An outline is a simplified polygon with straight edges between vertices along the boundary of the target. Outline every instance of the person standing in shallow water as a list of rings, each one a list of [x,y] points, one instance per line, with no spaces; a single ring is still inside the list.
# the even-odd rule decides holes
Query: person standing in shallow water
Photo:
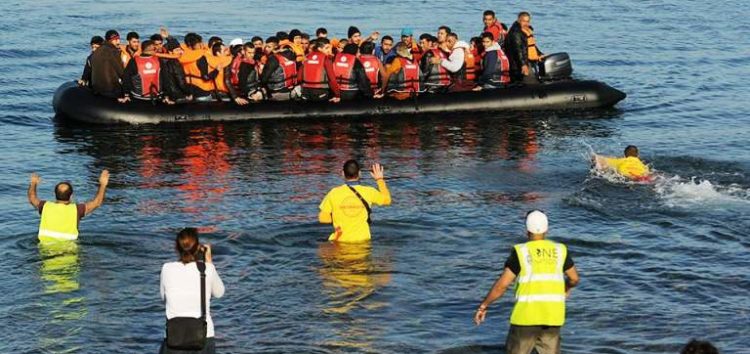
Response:
[[[73,187],[70,182],[60,182],[55,187],[55,201],[45,201],[38,198],[36,189],[41,179],[35,172],[31,175],[28,193],[28,199],[31,205],[40,213],[41,217],[38,234],[38,238],[42,242],[68,241],[77,239],[79,234],[78,227],[80,219],[89,214],[102,205],[109,179],[109,170],[103,170],[99,178],[99,188],[94,199],[85,203],[76,204],[72,201]]]
[[[376,181],[378,189],[360,185],[360,164],[355,160],[349,160],[344,163],[342,174],[346,181],[344,185],[333,188],[325,197],[320,205],[319,222],[326,224],[333,224],[334,232],[329,236],[329,241],[346,242],[365,242],[371,239],[369,224],[370,220],[371,205],[381,205],[386,206],[391,204],[391,196],[384,180],[384,169],[378,162],[372,166],[371,175]]]
[[[510,327],[506,342],[506,354],[530,354],[535,348],[539,354],[560,354],[560,331],[565,321],[565,302],[571,291],[579,282],[578,273],[565,245],[547,240],[548,222],[546,215],[540,211],[535,210],[527,214],[526,222],[528,242],[515,245],[505,264],[505,269],[476,311],[474,317],[475,324],[480,325],[485,319],[489,305],[501,297],[512,283],[517,280],[514,308],[510,320]]]

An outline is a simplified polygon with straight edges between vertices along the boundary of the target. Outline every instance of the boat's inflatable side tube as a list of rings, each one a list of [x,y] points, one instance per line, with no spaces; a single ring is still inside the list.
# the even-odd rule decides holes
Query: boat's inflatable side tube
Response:
[[[127,123],[132,124],[214,120],[221,121],[318,117],[322,118],[376,115],[398,115],[471,111],[520,111],[543,110],[575,110],[611,107],[626,97],[624,93],[601,82],[569,80],[530,86],[511,87],[499,89],[443,94],[424,94],[410,100],[378,99],[351,101],[343,101],[337,104],[325,102],[269,101],[241,106],[226,102],[215,102],[168,105],[143,101],[133,101],[122,105],[113,99],[95,95],[88,89],[79,87],[74,83],[67,83],[60,86],[54,95],[53,104],[55,112],[62,117],[79,121],[98,124]]]

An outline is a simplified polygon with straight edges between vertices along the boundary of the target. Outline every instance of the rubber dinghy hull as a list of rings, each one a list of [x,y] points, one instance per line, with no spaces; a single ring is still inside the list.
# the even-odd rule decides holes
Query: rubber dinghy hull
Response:
[[[413,99],[400,101],[386,98],[377,100],[343,101],[337,104],[325,102],[287,101],[268,101],[240,106],[227,102],[213,102],[167,105],[136,100],[122,105],[113,99],[95,95],[88,89],[79,87],[73,82],[63,84],[57,89],[53,101],[53,106],[56,113],[66,119],[99,124],[126,123],[134,124],[193,121],[225,121],[271,119],[351,117],[356,116],[401,115],[454,112],[562,110],[580,110],[611,107],[626,97],[625,93],[597,81],[568,80],[533,86],[523,86],[489,90],[443,94],[423,94]]]

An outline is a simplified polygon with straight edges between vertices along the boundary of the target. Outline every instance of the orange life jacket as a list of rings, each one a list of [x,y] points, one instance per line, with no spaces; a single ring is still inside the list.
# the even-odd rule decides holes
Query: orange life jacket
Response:
[[[211,54],[206,55],[206,60],[208,64],[208,68],[209,72],[216,70],[219,71],[213,82],[214,89],[220,92],[228,93],[229,91],[225,83],[224,76],[224,72],[223,68],[231,65],[232,56],[227,56],[223,55],[215,56],[211,52]],[[221,66],[222,69],[218,70]]]
[[[533,32],[530,28],[526,29],[521,29],[527,36],[527,57],[529,61],[539,61],[539,54],[538,50],[536,46],[536,41]]]
[[[336,55],[333,65],[334,76],[335,76],[341,90],[356,91],[358,88],[353,76],[354,66],[357,59],[355,55],[342,53]]]
[[[184,70],[187,83],[195,86],[204,91],[214,91],[214,82],[202,79],[202,75],[197,65],[198,60],[202,57],[207,55],[206,50],[204,49],[193,49],[186,46],[184,48],[184,53],[178,59],[182,65]]]
[[[371,88],[375,91],[379,88],[380,80],[380,76],[381,64],[380,60],[376,57],[372,55],[361,55],[359,59],[363,66],[366,74],[370,82]]]
[[[474,55],[471,50],[465,49],[465,79],[469,81],[474,81],[476,78],[476,71],[475,69],[476,65],[476,61]]]

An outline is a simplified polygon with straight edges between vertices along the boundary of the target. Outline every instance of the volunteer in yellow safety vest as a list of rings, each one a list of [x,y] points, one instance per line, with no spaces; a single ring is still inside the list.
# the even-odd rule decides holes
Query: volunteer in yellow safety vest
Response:
[[[547,240],[548,221],[546,215],[536,209],[527,215],[526,224],[529,242],[515,245],[506,263],[504,271],[475,312],[474,321],[478,325],[484,322],[488,306],[503,295],[509,286],[517,279],[515,304],[510,321],[511,326],[506,341],[506,354],[530,354],[534,348],[541,354],[560,354],[560,329],[565,321],[565,302],[572,288],[578,284],[579,277],[572,259],[568,253],[565,245]]]
[[[377,188],[359,185],[360,175],[360,166],[356,160],[349,160],[344,163],[342,174],[346,181],[344,185],[333,188],[325,197],[319,207],[319,223],[333,224],[334,232],[329,236],[329,241],[357,243],[369,241],[371,237],[369,229],[371,205],[381,205],[386,206],[391,204],[391,196],[384,180],[384,171],[382,166],[376,163],[372,166],[371,173],[377,184]]]
[[[105,192],[109,178],[109,171],[103,170],[99,178],[99,187],[96,195],[94,199],[85,203],[77,204],[72,201],[73,187],[69,182],[61,182],[56,185],[55,190],[55,196],[56,200],[52,202],[41,200],[37,197],[36,190],[41,178],[35,173],[32,174],[30,184],[28,191],[28,197],[30,204],[39,211],[41,218],[38,234],[39,240],[44,243],[57,241],[74,240],[78,238],[78,224],[81,218],[91,213],[102,204],[105,196]]]

